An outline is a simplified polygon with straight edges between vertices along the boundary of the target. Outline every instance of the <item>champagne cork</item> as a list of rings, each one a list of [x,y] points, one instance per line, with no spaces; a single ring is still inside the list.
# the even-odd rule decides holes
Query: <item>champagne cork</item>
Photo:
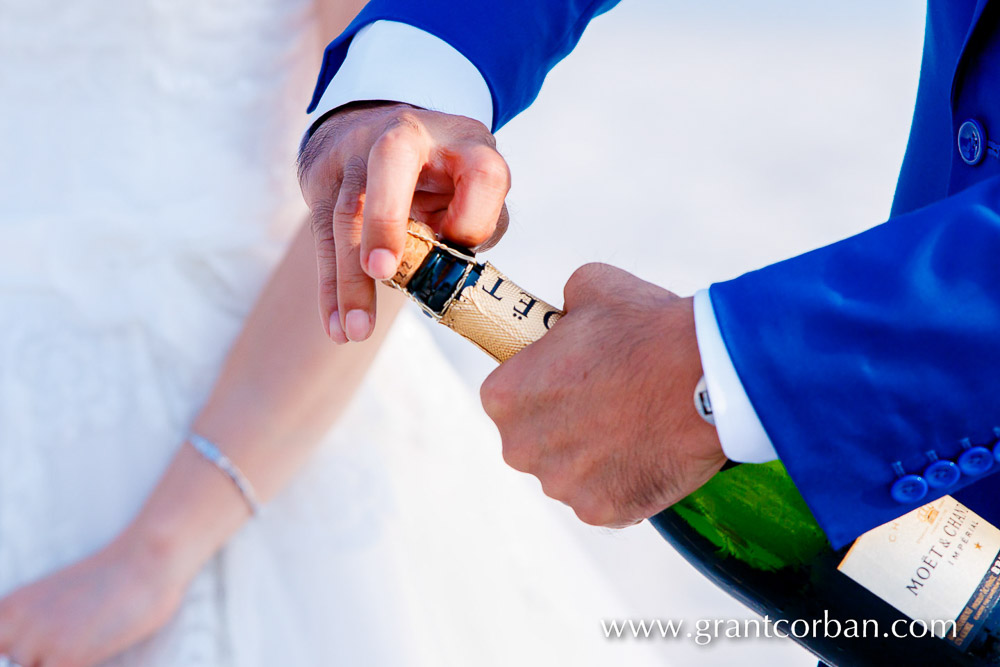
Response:
[[[475,344],[499,362],[505,361],[531,343],[541,338],[562,315],[561,311],[521,288],[487,262],[475,265],[479,272],[478,280],[461,288],[445,307],[438,320]],[[397,274],[387,283],[408,293],[406,287],[431,252],[438,249],[474,263],[473,253],[463,253],[438,242],[430,228],[419,222],[410,220],[407,243]]]
[[[408,225],[406,245],[396,274],[386,283],[404,290],[429,253],[438,245],[433,230],[425,224],[411,219]]]

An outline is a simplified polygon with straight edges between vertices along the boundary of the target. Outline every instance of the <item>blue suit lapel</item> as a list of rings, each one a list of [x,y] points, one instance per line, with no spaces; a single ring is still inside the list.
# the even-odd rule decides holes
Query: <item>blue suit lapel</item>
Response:
[[[954,104],[956,99],[957,87],[960,80],[959,73],[962,69],[963,61],[966,56],[970,43],[976,31],[985,9],[991,2],[997,2],[997,0],[978,0],[970,23],[970,27],[966,35],[960,54],[952,80],[951,91],[951,99]]]

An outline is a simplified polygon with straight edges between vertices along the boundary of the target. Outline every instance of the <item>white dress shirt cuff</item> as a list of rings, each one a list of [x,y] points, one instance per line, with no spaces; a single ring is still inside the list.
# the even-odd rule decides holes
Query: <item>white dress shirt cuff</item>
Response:
[[[481,122],[488,128],[492,128],[493,104],[489,86],[476,67],[458,51],[438,37],[410,25],[392,21],[380,20],[363,27],[353,38],[344,61],[324,92],[316,108],[310,116],[310,126],[325,113],[352,101],[383,100],[407,103],[421,108],[469,117]]]
[[[777,454],[750,401],[736,372],[718,326],[708,290],[700,290],[694,296],[694,310],[697,341],[717,432],[724,452],[729,459],[739,462],[760,463],[777,459]]]

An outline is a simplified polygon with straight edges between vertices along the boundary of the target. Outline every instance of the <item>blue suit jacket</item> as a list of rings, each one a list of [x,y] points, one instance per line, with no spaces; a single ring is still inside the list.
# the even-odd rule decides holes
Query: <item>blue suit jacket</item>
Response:
[[[910,138],[890,220],[857,236],[711,287],[711,295],[719,325],[736,369],[759,416],[786,467],[833,544],[839,546],[921,503],[900,504],[889,494],[899,469],[919,475],[934,458],[956,459],[964,441],[994,447],[1000,425],[1000,144],[987,138],[991,130],[1000,139],[1000,0],[930,0],[919,89]],[[548,70],[573,48],[590,19],[617,3],[611,0],[372,0],[350,27],[327,48],[313,104],[318,100],[345,56],[350,39],[364,25],[381,18],[412,24],[449,42],[478,67],[492,91],[495,130],[533,102]],[[996,524],[1000,519],[1000,462],[984,474],[964,476],[948,489],[932,489],[922,502],[950,492]],[[985,131],[982,162],[970,166],[959,155],[955,134],[966,119],[976,120]]]

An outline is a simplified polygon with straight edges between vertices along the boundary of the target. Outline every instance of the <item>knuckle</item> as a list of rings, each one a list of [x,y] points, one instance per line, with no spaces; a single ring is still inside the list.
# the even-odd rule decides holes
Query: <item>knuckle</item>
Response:
[[[362,164],[353,166],[345,173],[332,215],[334,225],[351,225],[359,223],[364,209],[364,194],[366,182],[366,173],[363,160]]]
[[[380,243],[388,243],[391,241],[400,241],[400,245],[405,236],[405,229],[407,218],[405,212],[399,217],[395,217],[387,212],[383,213],[374,213],[365,218],[364,222],[366,233],[378,234],[380,239]]]
[[[331,222],[334,214],[334,206],[330,199],[321,199],[314,202],[310,210],[310,227],[314,237],[318,243],[333,238],[333,231]]]
[[[335,252],[325,248],[323,249],[317,248],[318,283],[322,290],[336,292],[338,266]],[[325,244],[332,247],[332,244]]]
[[[335,245],[332,240],[316,245],[316,254],[319,277],[321,281],[328,281],[335,280],[338,268],[337,254]]]
[[[608,265],[594,262],[586,264],[578,268],[570,277],[570,282],[583,283],[589,283],[600,279],[605,275],[610,267]]]
[[[496,149],[497,145],[496,138],[489,130],[485,125],[479,124],[482,129],[480,139],[483,143],[492,149]]]
[[[575,270],[566,283],[564,293],[567,304],[579,301],[583,295],[593,292],[602,285],[608,276],[608,271],[613,268],[603,263],[588,263]]]
[[[343,174],[341,181],[341,192],[346,193],[352,196],[357,196],[363,191],[366,184],[367,170],[367,162],[363,156],[358,154],[355,154],[348,158],[344,165]]]
[[[476,150],[470,158],[467,177],[479,184],[495,190],[505,192],[509,191],[511,183],[511,176],[509,168],[505,160],[495,150],[489,149]]]
[[[549,497],[562,502],[567,502],[572,497],[572,493],[574,486],[573,482],[565,473],[557,472],[553,472],[545,475],[537,475],[542,487],[543,493]]]
[[[336,284],[340,293],[356,293],[369,287],[372,279],[359,270],[357,271],[341,271],[337,278]]]
[[[329,269],[336,270],[337,257],[336,244],[334,239],[331,234],[328,238],[316,238],[315,247],[316,255],[320,271]]]
[[[482,384],[480,388],[480,398],[485,412],[495,421],[503,416],[504,412],[504,407],[509,404],[510,397],[503,380],[502,377],[495,372],[487,377]]]
[[[509,467],[522,472],[530,472],[531,468],[531,458],[529,448],[523,443],[508,437],[502,437],[502,455],[505,462]]]
[[[482,145],[494,149],[496,148],[496,139],[488,127],[481,122],[477,120],[461,116],[450,116],[451,124],[449,128],[452,135],[460,140],[478,145]]]
[[[608,526],[616,524],[617,520],[617,514],[614,508],[610,504],[602,502],[590,495],[586,495],[570,503],[571,506],[579,519],[584,523],[595,526]]]
[[[335,283],[338,267],[336,247],[332,239],[321,243],[317,243],[315,248],[318,274],[318,278],[321,285],[328,283]]]
[[[319,294],[321,302],[330,304],[330,311],[336,310],[338,289],[336,279],[322,279],[319,284]],[[321,314],[323,312],[321,308]]]
[[[317,280],[319,289],[322,295],[335,297],[338,292],[338,267],[335,256],[331,254],[325,254],[317,258],[318,270],[318,275]]]
[[[384,133],[394,130],[401,130],[421,134],[423,130],[423,124],[416,111],[408,108],[406,109],[401,109],[390,118],[385,127]]]
[[[318,199],[327,198],[331,191],[335,191],[339,186],[344,174],[344,166],[345,154],[338,146],[326,149],[323,155],[312,158],[307,164],[300,162],[299,171],[299,185],[308,204]]]
[[[372,147],[372,153],[380,157],[415,154],[423,135],[421,127],[411,114],[401,114],[390,121],[383,133],[377,138]]]
[[[350,228],[360,227],[361,223],[361,216],[363,212],[363,203],[361,197],[358,196],[350,197],[342,195],[338,200],[337,205],[332,214],[332,228],[340,232]]]
[[[410,155],[416,153],[411,141],[406,139],[399,133],[394,131],[381,136],[373,145],[371,151],[371,156],[373,160],[387,161]]]

